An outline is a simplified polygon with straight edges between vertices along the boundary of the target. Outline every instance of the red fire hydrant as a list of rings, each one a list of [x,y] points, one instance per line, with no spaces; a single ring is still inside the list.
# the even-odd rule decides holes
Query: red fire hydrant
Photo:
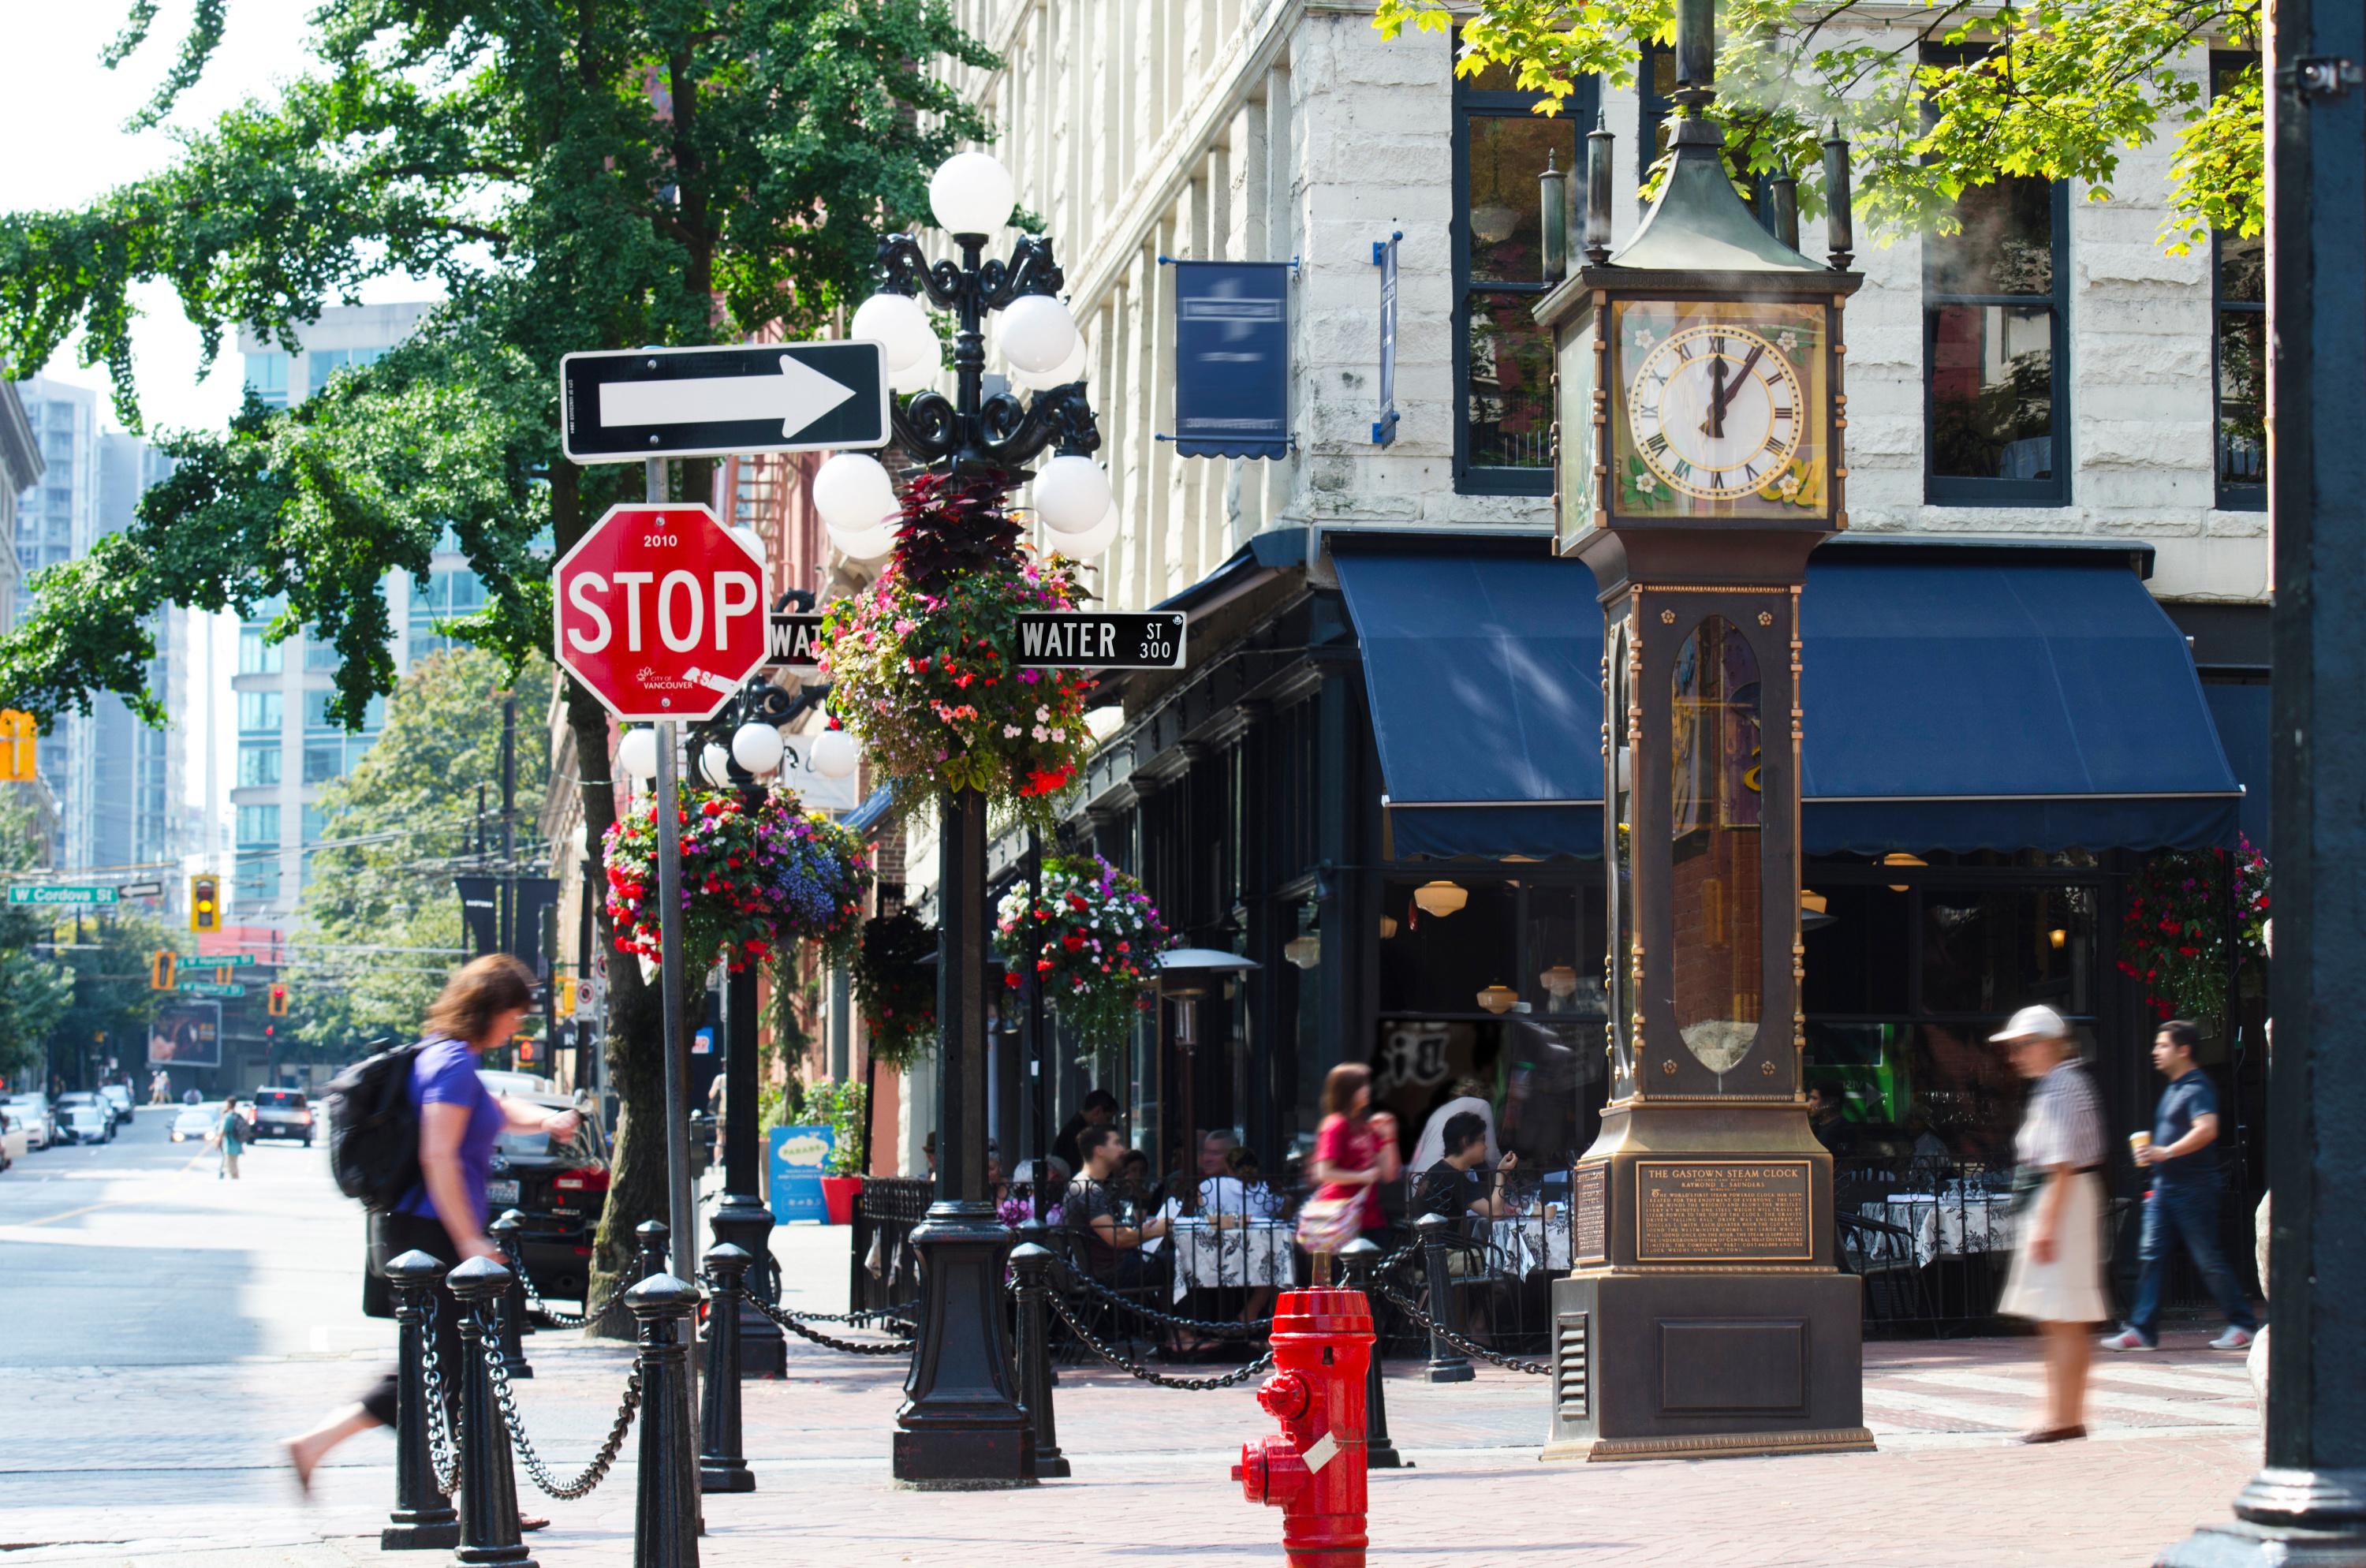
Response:
[[[1249,1501],[1284,1508],[1284,1545],[1290,1568],[1364,1568],[1367,1544],[1366,1383],[1374,1328],[1363,1293],[1347,1289],[1319,1288],[1284,1292],[1277,1303],[1271,1340],[1278,1370],[1259,1391],[1258,1401],[1283,1427],[1283,1434],[1245,1444],[1233,1473]]]

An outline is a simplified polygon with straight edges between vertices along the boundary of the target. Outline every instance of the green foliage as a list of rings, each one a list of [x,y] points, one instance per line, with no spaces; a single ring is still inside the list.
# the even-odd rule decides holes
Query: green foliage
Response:
[[[906,909],[867,920],[853,976],[854,996],[868,1032],[870,1059],[885,1069],[900,1072],[929,1054],[937,1043],[936,971],[930,962],[937,952],[938,933]]]
[[[66,998],[50,1031],[61,1061],[94,1051],[102,1061],[108,1055],[134,1066],[145,1061],[148,1025],[164,995],[150,988],[150,964],[155,951],[172,946],[163,924],[152,917],[119,907],[102,914],[80,919],[51,909],[60,942],[73,943],[61,953]]]
[[[2111,200],[2122,153],[2177,127],[2179,144],[2163,244],[2179,254],[2216,228],[2250,235],[2263,227],[2263,122],[2256,67],[2215,105],[2200,73],[2210,43],[2255,50],[2259,38],[2259,0],[2039,0],[1993,10],[1965,0],[1930,0],[1884,28],[1863,25],[1855,0],[1725,0],[1719,5],[1717,117],[1737,172],[1796,175],[1803,217],[1822,212],[1819,141],[1836,121],[1854,145],[1856,210],[1883,243],[1909,231],[1955,231],[1954,203],[1963,191],[2015,174],[2085,182],[2090,200]],[[1633,83],[1641,42],[1673,43],[1673,0],[1482,0],[1474,15],[1447,0],[1380,0],[1374,24],[1391,39],[1411,28],[1440,34],[1460,23],[1459,74],[1506,66],[1522,89],[1549,95],[1539,112],[1557,113],[1582,76],[1596,73],[1621,86]]]
[[[34,951],[35,943],[49,941],[56,909],[0,904],[0,1076],[13,1084],[28,1074],[38,1075],[44,1060],[46,1043],[73,998],[73,978],[59,964]],[[0,873],[24,872],[40,863],[25,807],[12,799],[0,799]]]
[[[839,1176],[860,1176],[867,1171],[866,1117],[867,1096],[863,1083],[851,1079],[841,1082],[824,1081],[804,1087],[802,1115],[807,1123],[825,1123],[832,1127],[836,1140],[828,1173]]]
[[[325,828],[298,911],[301,943],[317,944],[286,977],[305,1016],[293,1032],[321,1044],[344,1044],[385,1035],[410,1039],[465,942],[454,875],[472,864],[478,786],[484,785],[490,810],[500,802],[503,661],[482,649],[459,649],[434,654],[414,665],[387,708],[385,730],[358,765],[321,791]],[[542,810],[548,782],[548,749],[543,726],[550,704],[552,670],[540,660],[525,666],[517,676],[516,819],[529,836]],[[418,948],[420,953],[338,951],[342,948]],[[488,823],[489,841],[498,848],[498,822]]]

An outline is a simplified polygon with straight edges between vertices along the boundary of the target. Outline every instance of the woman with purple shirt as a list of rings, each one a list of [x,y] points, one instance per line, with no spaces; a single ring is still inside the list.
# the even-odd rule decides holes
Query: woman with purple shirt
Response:
[[[418,1113],[420,1180],[387,1213],[372,1216],[372,1268],[415,1248],[452,1267],[471,1258],[501,1256],[486,1235],[488,1179],[492,1151],[502,1130],[544,1131],[556,1139],[573,1136],[580,1116],[493,1095],[478,1074],[482,1053],[509,1040],[534,1004],[533,972],[513,956],[496,954],[477,959],[456,973],[431,1007],[422,1026],[426,1043],[413,1059],[409,1094]],[[312,1471],[332,1449],[357,1432],[394,1423],[397,1382],[389,1370],[361,1401],[332,1412],[319,1426],[283,1443],[299,1483],[308,1490]],[[456,1298],[438,1288],[434,1331],[439,1362],[448,1370],[463,1364]],[[447,1371],[446,1393],[456,1395],[457,1381]]]

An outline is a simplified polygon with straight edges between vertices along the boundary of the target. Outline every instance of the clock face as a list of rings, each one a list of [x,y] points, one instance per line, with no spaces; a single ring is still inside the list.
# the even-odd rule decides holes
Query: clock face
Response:
[[[1651,472],[1677,493],[1712,502],[1774,492],[1787,479],[1796,491],[1793,467],[1804,435],[1807,407],[1799,374],[1781,344],[1741,325],[1718,322],[1688,326],[1650,345],[1627,386],[1628,415],[1637,455]]]

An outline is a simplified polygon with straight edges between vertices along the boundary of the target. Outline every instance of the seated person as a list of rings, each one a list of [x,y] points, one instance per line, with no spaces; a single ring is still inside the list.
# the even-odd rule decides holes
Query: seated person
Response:
[[[1517,1162],[1516,1154],[1506,1150],[1493,1174],[1482,1170],[1486,1158],[1486,1125],[1480,1114],[1465,1111],[1449,1118],[1442,1130],[1443,1159],[1419,1175],[1412,1208],[1415,1218],[1434,1213],[1459,1221],[1470,1214],[1491,1219],[1509,1216],[1515,1211],[1502,1182]]]
[[[1209,1176],[1199,1184],[1200,1213],[1222,1225],[1277,1217],[1281,1208],[1280,1201],[1264,1183],[1256,1156],[1245,1145],[1235,1144],[1225,1148],[1222,1173]]]
[[[1121,1288],[1143,1284],[1146,1274],[1146,1260],[1142,1250],[1144,1240],[1166,1235],[1169,1224],[1162,1215],[1132,1227],[1120,1223],[1112,1188],[1119,1184],[1121,1163],[1126,1152],[1114,1128],[1088,1127],[1079,1134],[1078,1146],[1084,1161],[1082,1179],[1070,1190],[1063,1206],[1063,1223],[1080,1235],[1089,1273],[1106,1285]]]
[[[1836,1079],[1820,1078],[1810,1083],[1806,1099],[1811,1131],[1820,1144],[1836,1158],[1851,1156],[1856,1150],[1856,1129],[1844,1114],[1846,1093]]]
[[[1122,1148],[1112,1180],[1117,1190],[1117,1196],[1131,1201],[1144,1211],[1158,1206],[1161,1200],[1161,1189],[1151,1178],[1149,1157],[1137,1148]],[[1079,1146],[1084,1146],[1080,1136]]]

